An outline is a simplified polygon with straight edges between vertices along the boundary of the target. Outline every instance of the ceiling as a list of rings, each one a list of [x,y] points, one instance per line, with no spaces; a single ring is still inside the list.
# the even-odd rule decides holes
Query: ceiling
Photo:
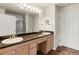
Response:
[[[73,4],[75,3],[56,3],[57,6],[61,7],[65,7],[69,5]]]
[[[55,3],[30,3],[28,4],[33,5],[38,7],[38,5],[41,9],[42,8],[46,7],[53,4]],[[74,3],[56,3],[54,4],[60,7],[64,7],[72,4]]]
[[[54,3],[28,3],[31,5],[37,6],[41,8],[44,8]]]
[[[22,10],[19,6],[19,3],[0,3],[0,8],[7,9],[5,10],[10,10],[15,12],[24,13],[22,14],[26,13],[26,10]],[[26,3],[28,4],[35,7],[42,9],[48,6],[54,4],[52,3]],[[60,7],[64,7],[69,5],[73,3],[56,3],[56,5]]]

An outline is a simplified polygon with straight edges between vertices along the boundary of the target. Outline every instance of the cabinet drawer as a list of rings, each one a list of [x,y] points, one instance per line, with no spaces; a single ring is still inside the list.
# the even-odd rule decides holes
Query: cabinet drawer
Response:
[[[37,53],[37,48],[31,48],[30,51],[30,55],[36,55]]]
[[[36,55],[37,53],[37,42],[31,42],[29,46],[30,46],[29,54],[32,55]]]
[[[38,47],[37,46],[37,44],[35,43],[31,43],[30,45],[30,49]]]
[[[38,38],[38,42],[36,43],[41,43],[47,40],[47,37],[41,37],[43,38]]]
[[[28,55],[29,54],[28,50],[29,52],[29,48],[26,44],[25,46],[21,46],[16,50],[16,54],[19,55]]]

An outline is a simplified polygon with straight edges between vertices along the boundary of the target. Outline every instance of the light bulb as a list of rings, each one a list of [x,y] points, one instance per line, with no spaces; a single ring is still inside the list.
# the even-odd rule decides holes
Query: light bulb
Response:
[[[24,7],[20,6],[21,9],[24,9]]]
[[[32,6],[28,6],[26,7],[30,9],[31,7]]]
[[[41,10],[38,10],[39,13],[41,13]]]
[[[21,4],[19,5],[21,9],[22,9],[35,13],[41,13],[41,10],[35,7],[33,7],[29,5],[27,5],[24,3],[25,4]]]
[[[27,7],[27,6],[24,2],[23,7]]]

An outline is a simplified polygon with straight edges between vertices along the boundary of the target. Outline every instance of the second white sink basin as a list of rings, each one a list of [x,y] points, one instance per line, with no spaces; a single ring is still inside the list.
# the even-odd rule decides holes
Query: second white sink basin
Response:
[[[52,33],[43,32],[43,34],[42,32],[40,36],[39,34],[39,37],[42,36],[48,35]]]
[[[11,44],[18,43],[24,40],[23,39],[22,37],[15,37],[17,38],[10,39],[6,39],[1,42],[1,43],[6,44]]]
[[[50,33],[44,32],[41,34],[45,35],[52,34]]]

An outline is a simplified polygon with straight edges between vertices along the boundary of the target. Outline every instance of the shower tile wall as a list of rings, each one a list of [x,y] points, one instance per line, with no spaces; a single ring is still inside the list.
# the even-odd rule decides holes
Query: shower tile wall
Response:
[[[16,32],[17,34],[21,34],[26,32],[26,27],[25,29],[26,25],[25,27],[25,21],[24,17],[17,17],[16,26]]]

